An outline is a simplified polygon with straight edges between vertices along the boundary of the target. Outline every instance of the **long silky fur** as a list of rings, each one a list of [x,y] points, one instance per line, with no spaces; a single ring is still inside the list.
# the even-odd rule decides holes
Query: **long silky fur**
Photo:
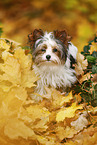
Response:
[[[71,58],[75,60],[73,61],[76,62],[76,60],[77,48],[69,41],[70,39],[68,38],[70,38],[65,31],[56,31],[48,33],[47,32],[43,33],[43,31],[39,29],[40,30],[35,30],[35,32],[34,33],[30,35],[31,47],[33,43],[33,57],[35,62],[35,54],[37,50],[38,52],[39,47],[37,48],[38,44],[41,48],[42,43],[45,43],[45,41],[50,44],[51,44],[52,47],[52,44],[56,43],[60,49],[60,52],[64,54],[63,56],[66,57],[64,63],[56,64],[51,63],[51,64],[46,63],[46,61],[42,66],[42,63],[40,62],[41,65],[37,65],[37,64],[38,63],[34,63],[33,68],[36,74],[40,79],[37,82],[37,86],[35,90],[35,92],[41,95],[46,94],[46,92],[44,86],[58,88],[63,88],[64,91],[67,87],[70,87],[77,81],[75,73],[76,75],[76,73],[72,66],[71,68],[72,61],[71,63]],[[38,101],[43,99],[41,98],[43,97],[32,95],[32,99],[33,98]],[[51,54],[53,58],[53,53],[51,53]],[[39,53],[40,57],[42,57],[41,53],[40,55]],[[61,58],[60,61],[61,62],[63,58]],[[37,35],[35,36],[36,33]],[[37,40],[36,37],[36,36],[37,36]],[[36,61],[37,62],[37,58]],[[34,38],[33,36],[34,35]],[[56,57],[57,59],[57,56]],[[53,60],[52,61],[53,63]]]

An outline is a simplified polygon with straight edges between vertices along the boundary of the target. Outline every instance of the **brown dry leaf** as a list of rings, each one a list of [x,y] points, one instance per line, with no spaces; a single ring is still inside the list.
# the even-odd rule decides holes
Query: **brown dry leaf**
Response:
[[[78,94],[74,95],[74,97],[76,102],[79,103],[80,103],[82,99],[80,95],[80,93],[77,95]]]
[[[96,85],[97,83],[97,74],[92,74],[92,79],[91,79]]]
[[[79,79],[79,83],[82,84],[82,82],[87,80],[91,78],[91,74],[89,73],[88,73],[84,75]]]
[[[83,74],[83,70],[86,69],[88,64],[87,59],[84,60],[84,56],[80,53],[77,53],[77,65],[75,65],[76,76],[77,75],[78,76]]]

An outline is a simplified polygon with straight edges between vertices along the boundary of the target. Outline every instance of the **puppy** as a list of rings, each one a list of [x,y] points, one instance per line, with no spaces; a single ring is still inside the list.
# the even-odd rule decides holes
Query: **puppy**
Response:
[[[35,92],[36,92],[41,95],[46,94],[46,90],[45,90],[44,86],[49,87],[53,87],[57,89],[62,89],[60,90],[65,91],[67,88],[72,86],[76,81],[76,73],[74,69],[74,65],[76,62],[77,47],[74,46],[71,42],[71,37],[67,35],[67,33],[65,30],[61,31],[59,31],[57,30],[49,33],[47,32],[44,33],[41,29],[36,29],[29,35],[28,36],[29,40],[32,51],[33,61],[34,63],[33,68],[36,74],[37,75],[38,75],[40,79],[37,82],[37,86]],[[37,97],[36,100],[42,100],[42,98],[41,97]]]

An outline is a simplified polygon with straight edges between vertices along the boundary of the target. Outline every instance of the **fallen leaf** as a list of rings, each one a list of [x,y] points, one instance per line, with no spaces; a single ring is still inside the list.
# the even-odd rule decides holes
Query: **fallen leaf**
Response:
[[[90,50],[89,51],[91,55],[93,52],[93,51],[97,51],[97,43],[93,42],[92,43]]]
[[[85,58],[81,53],[77,53],[77,59],[76,57],[77,61],[77,65],[75,65],[75,70],[77,75],[82,75],[83,74],[83,70],[87,68],[88,64],[87,59],[85,59]]]
[[[38,105],[32,105],[34,106],[30,106],[26,108],[26,109],[28,113],[31,117],[32,118],[32,122],[33,122],[37,119],[46,119],[48,121],[50,113],[51,112],[47,111],[49,110],[44,107],[42,107]]]
[[[83,109],[83,106],[82,105],[78,105],[75,103],[73,103],[70,107],[66,108],[64,108],[60,109],[56,116],[56,120],[57,122],[62,121],[67,117],[67,118],[71,118],[75,116],[75,114],[76,110],[81,109]]]
[[[4,128],[4,131],[5,135],[12,139],[19,139],[17,138],[21,137],[25,139],[28,139],[29,136],[30,138],[35,139],[36,138],[35,134],[32,129],[31,129],[24,124],[25,123],[16,118],[11,118],[13,119],[9,119],[9,120]]]
[[[87,117],[87,115],[88,117],[87,112],[83,112],[78,118],[77,120],[71,122],[71,126],[72,126],[76,129],[74,130],[80,131],[84,128],[88,126],[89,122],[88,123]]]
[[[10,45],[5,42],[6,41],[1,38],[0,39],[0,52],[2,48],[3,49],[5,49],[3,50],[9,51]]]
[[[91,74],[89,73],[88,73],[84,75],[78,80],[81,85],[82,83],[82,82],[90,79],[91,78]]]

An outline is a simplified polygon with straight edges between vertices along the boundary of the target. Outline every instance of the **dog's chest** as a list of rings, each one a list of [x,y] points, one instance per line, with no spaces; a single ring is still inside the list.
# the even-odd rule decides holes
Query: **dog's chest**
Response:
[[[36,74],[37,75],[39,76],[39,80],[37,82],[37,91],[40,92],[41,92],[41,89],[42,91],[44,86],[50,87],[48,86],[52,87],[57,88],[69,86],[70,87],[72,83],[74,83],[76,80],[76,78],[74,74],[74,70],[66,68],[66,67],[62,65],[63,66],[45,66],[37,67],[35,64],[33,67]]]

